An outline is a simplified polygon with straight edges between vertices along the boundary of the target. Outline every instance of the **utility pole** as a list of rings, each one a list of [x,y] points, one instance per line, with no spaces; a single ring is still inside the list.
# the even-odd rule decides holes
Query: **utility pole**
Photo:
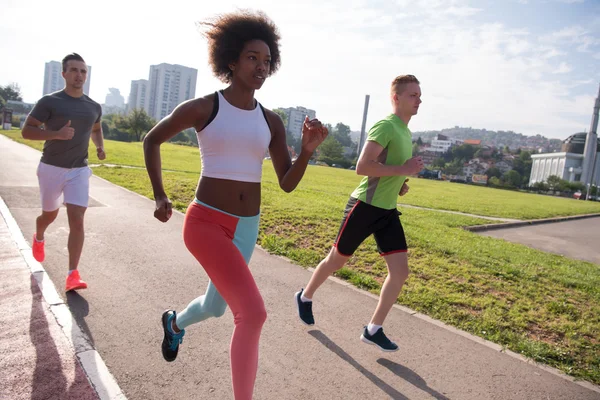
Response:
[[[586,200],[590,199],[591,186],[595,183],[593,182],[597,155],[598,140],[597,142],[597,131],[600,106],[600,86],[598,95],[595,101],[591,124],[590,129],[587,135],[584,151],[583,169],[581,179],[582,183],[588,188],[586,196]]]
[[[366,122],[367,118],[368,110],[370,95],[366,94],[368,95],[365,95],[365,99],[363,117],[362,123],[361,132],[358,145],[357,154],[360,155],[363,145],[364,147],[365,137]]]

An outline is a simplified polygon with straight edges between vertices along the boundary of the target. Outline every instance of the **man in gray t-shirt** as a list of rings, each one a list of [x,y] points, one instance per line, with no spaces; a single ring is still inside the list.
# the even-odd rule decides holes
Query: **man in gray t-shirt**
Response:
[[[83,246],[84,238],[83,222],[89,199],[89,179],[92,173],[88,165],[88,146],[91,138],[97,149],[97,155],[100,160],[105,159],[101,121],[102,110],[100,105],[83,93],[83,87],[87,78],[88,69],[83,58],[74,52],[66,56],[62,62],[65,86],[63,90],[44,96],[34,107],[26,121],[21,135],[26,139],[45,141],[41,160],[37,171],[43,213],[36,219],[36,230],[32,242],[32,250],[34,258],[41,263],[45,259],[44,240],[45,229],[56,219],[61,203],[66,205],[70,229],[68,242],[69,258],[69,273],[66,280],[66,291],[88,288],[87,284],[81,280],[77,269]]]
[[[67,124],[74,130],[74,135],[70,140],[50,139],[45,141],[41,162],[46,164],[64,168],[77,168],[86,167],[88,163],[88,148],[93,126],[100,123],[102,111],[100,105],[92,100],[85,94],[79,97],[72,97],[63,90],[42,97],[34,107],[29,115],[45,125],[45,129],[49,131],[58,131]]]

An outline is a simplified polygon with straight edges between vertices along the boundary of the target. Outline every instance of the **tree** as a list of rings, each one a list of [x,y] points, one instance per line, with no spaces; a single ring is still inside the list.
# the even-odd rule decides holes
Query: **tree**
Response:
[[[419,136],[417,140],[417,144],[420,146],[424,145],[423,144],[423,141],[421,137]]]
[[[579,191],[584,192],[585,190],[585,186],[583,183],[579,182],[568,182],[567,185],[568,189],[573,192],[575,192]]]
[[[491,158],[496,159],[494,160],[498,161],[502,160],[502,153],[497,150],[499,149],[493,149],[491,154]]]
[[[110,129],[107,122],[106,121],[102,121],[101,125],[102,127],[103,135],[107,135],[109,133]]]
[[[412,152],[413,156],[416,156],[419,152],[419,148],[420,150],[418,143],[414,142],[412,148]]]
[[[444,159],[442,158],[436,158],[433,162],[433,167],[438,168],[444,168],[444,167],[446,163]]]
[[[451,148],[452,158],[455,160],[460,160],[464,162],[472,159],[477,151],[477,148],[472,145],[466,144],[464,145],[458,146]]]
[[[288,120],[288,117],[286,111],[282,109],[278,108],[277,109],[273,109],[273,113],[274,112],[280,116],[283,122],[284,128],[285,126],[287,131]]]
[[[7,101],[9,100],[18,101],[22,101],[22,98],[19,85],[15,83],[11,83],[8,85],[4,86],[0,86],[0,97]]]
[[[484,173],[489,177],[487,178],[495,177],[500,178],[502,175],[501,171],[496,167],[491,167]]]
[[[325,157],[331,159],[338,159],[343,158],[343,150],[342,146],[338,140],[332,136],[328,136],[323,143],[319,146],[320,152],[319,160],[320,159]]]
[[[502,186],[502,184],[499,178],[497,177],[491,177],[488,182],[490,186],[494,186],[498,187]]]
[[[128,116],[118,116],[114,119],[116,128],[123,130],[131,135],[135,141],[141,141],[142,137],[156,124],[156,121],[148,115],[144,109],[134,109]]]
[[[524,167],[522,175],[526,176],[530,176],[531,171],[532,167],[533,161],[531,157],[531,153],[526,151],[522,151],[519,155],[519,160],[523,161]]]
[[[462,174],[463,166],[463,161],[459,159],[454,159],[450,164],[446,165],[445,169],[445,173],[451,175],[457,175]]]
[[[513,187],[520,187],[522,179],[520,174],[514,170],[510,170],[505,173],[502,178],[506,185]]]
[[[5,99],[0,95],[0,109],[1,111],[4,107],[6,103]]]
[[[180,132],[170,139],[169,138],[169,142],[179,144],[193,146],[197,146],[198,144],[196,132],[194,128],[189,128]]]
[[[569,181],[561,179],[557,187],[557,189],[561,192],[566,192],[570,191],[570,185]]]
[[[301,150],[301,138],[297,138],[287,131],[288,120],[288,116],[286,111],[280,108],[276,108],[278,109],[273,109],[274,112],[279,115],[282,120],[283,124],[286,129],[286,142],[289,147],[295,152],[299,154]]]
[[[299,154],[301,151],[301,138],[297,138],[290,133],[286,133],[286,142],[288,146],[292,148],[295,152]]]
[[[552,175],[548,177],[546,181],[550,190],[556,190],[560,184],[561,178],[555,175]]]
[[[350,131],[351,133],[350,127],[340,122],[335,127],[335,132],[334,130],[333,135],[343,147],[351,147],[353,143],[351,138],[350,135]]]

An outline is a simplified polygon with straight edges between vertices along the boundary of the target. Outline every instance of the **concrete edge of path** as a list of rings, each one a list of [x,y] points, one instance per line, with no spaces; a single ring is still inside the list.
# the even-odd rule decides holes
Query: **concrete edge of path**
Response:
[[[83,369],[90,383],[100,400],[127,400],[125,396],[99,354],[91,344],[87,336],[79,327],[68,307],[59,295],[53,283],[50,279],[43,266],[33,258],[30,246],[25,239],[18,225],[4,201],[0,195],[0,213],[6,222],[13,240],[16,244],[23,259],[29,268],[36,281],[44,299],[53,315],[73,349],[76,357]]]
[[[593,214],[589,214],[570,216],[557,217],[544,219],[531,220],[527,220],[523,221],[502,223],[496,224],[488,224],[472,226],[466,226],[462,228],[466,230],[473,232],[481,232],[490,230],[494,230],[527,226],[550,223],[562,222],[589,218],[600,217],[600,213],[595,213]]]
[[[557,369],[537,362],[522,355],[509,350],[502,346],[452,326],[448,325],[441,321],[435,319],[404,306],[394,303],[393,307],[412,316],[458,335],[496,351],[500,352],[526,363],[533,365],[540,369],[573,383],[577,384],[596,393],[600,393],[600,386],[587,381],[580,380],[568,375]],[[378,300],[380,297],[372,293],[356,287],[352,284],[339,278],[329,276],[329,280],[374,299]],[[294,264],[294,262],[286,257],[272,254],[258,244],[258,248],[274,257],[277,257],[289,263]],[[305,268],[311,272],[315,271],[314,268]]]

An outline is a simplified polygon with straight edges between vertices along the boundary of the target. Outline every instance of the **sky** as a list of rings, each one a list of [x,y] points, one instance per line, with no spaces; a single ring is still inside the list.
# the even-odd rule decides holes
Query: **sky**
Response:
[[[255,95],[266,108],[302,106],[316,110],[317,118],[326,123],[344,123],[356,131],[361,129],[365,95],[370,94],[367,128],[391,112],[388,87],[396,75],[413,74],[421,81],[423,105],[409,124],[412,131],[435,130],[457,126],[506,131],[563,139],[574,133],[589,130],[594,103],[600,84],[600,0],[308,0],[296,3],[270,0],[238,1],[208,1],[190,0],[162,1],[114,0],[78,2],[59,0],[0,0],[3,17],[0,27],[2,58],[0,62],[0,85],[19,83],[25,102],[36,102],[42,95],[45,62],[62,59],[67,53],[78,52],[92,68],[90,97],[103,104],[109,88],[118,88],[127,101],[131,80],[148,79],[149,66],[165,62],[198,69],[196,96],[206,95],[224,87],[212,74],[207,62],[207,44],[195,24],[219,14],[244,9],[263,10],[278,26],[281,36],[282,66]]]

